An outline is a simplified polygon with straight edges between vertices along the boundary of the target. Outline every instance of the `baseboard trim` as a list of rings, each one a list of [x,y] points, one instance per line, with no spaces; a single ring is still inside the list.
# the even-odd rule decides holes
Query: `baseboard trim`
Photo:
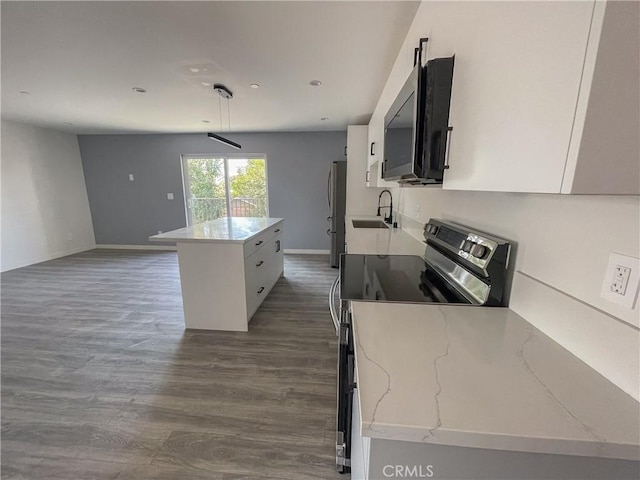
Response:
[[[3,273],[33,265],[80,253],[94,249],[96,247],[92,245],[90,246],[79,247],[64,251],[59,251],[51,254],[45,257],[34,257],[22,261],[15,265],[12,265],[7,268],[3,263],[0,268],[0,272]]]
[[[284,254],[296,254],[319,255],[329,255],[331,251],[327,250],[323,250],[305,249],[284,249]]]
[[[168,245],[134,245],[112,244],[97,244],[95,248],[98,249],[106,249],[129,250],[147,250],[170,251],[176,251],[176,246]]]

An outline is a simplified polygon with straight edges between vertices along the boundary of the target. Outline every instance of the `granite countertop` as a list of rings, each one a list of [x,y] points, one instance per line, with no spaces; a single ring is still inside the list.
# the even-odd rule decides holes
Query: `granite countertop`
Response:
[[[634,399],[509,309],[456,306],[352,302],[356,360],[356,371],[361,413],[361,434],[368,437],[493,449],[640,460],[640,406]]]
[[[211,221],[155,235],[149,237],[149,241],[172,242],[199,242],[222,243],[243,243],[258,235],[264,230],[285,220],[280,218],[242,217],[225,217]]]
[[[362,219],[367,220],[381,220],[381,217],[352,216],[348,216],[345,220],[346,231],[345,236],[347,247],[347,253],[352,254],[377,254],[382,255],[386,254],[413,255],[423,256],[425,252],[425,244],[416,239],[399,228],[378,229],[356,228],[353,227],[352,220]]]

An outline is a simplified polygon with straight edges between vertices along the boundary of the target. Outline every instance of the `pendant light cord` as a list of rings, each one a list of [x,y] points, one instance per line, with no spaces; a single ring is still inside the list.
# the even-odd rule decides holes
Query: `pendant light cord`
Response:
[[[229,98],[227,98],[228,114],[228,132],[231,132],[230,125],[230,105]]]
[[[219,103],[219,131],[222,132],[222,120],[221,103],[221,97],[218,97]]]

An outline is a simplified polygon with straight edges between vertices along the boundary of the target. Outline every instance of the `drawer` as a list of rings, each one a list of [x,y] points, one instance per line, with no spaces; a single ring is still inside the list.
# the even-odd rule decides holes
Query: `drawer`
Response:
[[[256,252],[245,259],[245,280],[248,318],[250,318],[268,294],[277,281],[282,272],[283,266],[282,235],[280,234],[269,240]]]
[[[283,222],[272,226],[265,230],[255,237],[248,241],[244,243],[243,247],[244,249],[244,257],[246,258],[253,254],[267,243],[271,239],[278,235],[283,233]]]

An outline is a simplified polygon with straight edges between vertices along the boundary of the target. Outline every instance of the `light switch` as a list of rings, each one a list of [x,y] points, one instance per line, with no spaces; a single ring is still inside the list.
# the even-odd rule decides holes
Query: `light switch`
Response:
[[[130,173],[128,176],[130,181],[134,181],[134,175]]]
[[[174,198],[174,194],[172,193],[167,193],[167,199],[169,200],[173,200]]]

